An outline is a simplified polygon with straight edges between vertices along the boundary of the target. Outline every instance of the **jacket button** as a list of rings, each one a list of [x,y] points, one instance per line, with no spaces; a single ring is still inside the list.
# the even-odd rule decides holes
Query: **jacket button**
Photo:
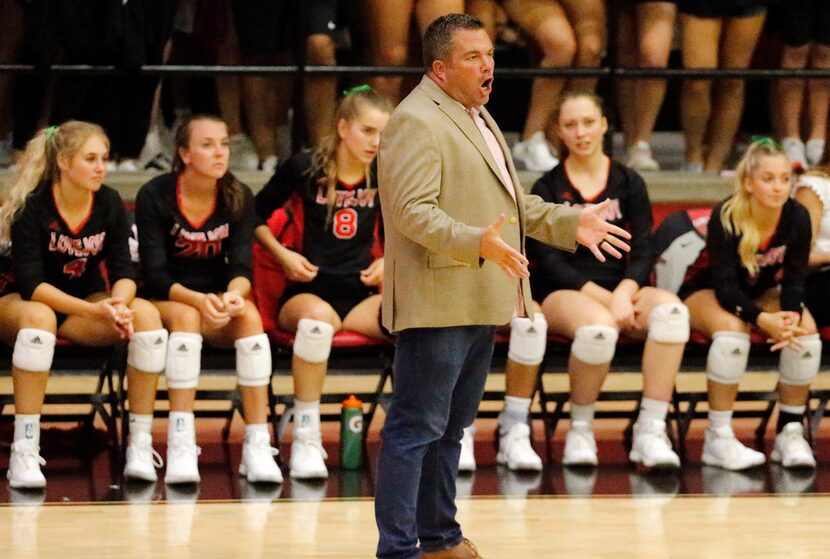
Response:
[[[511,216],[509,219],[509,223],[511,224],[515,224],[517,222],[517,218],[515,216]]]

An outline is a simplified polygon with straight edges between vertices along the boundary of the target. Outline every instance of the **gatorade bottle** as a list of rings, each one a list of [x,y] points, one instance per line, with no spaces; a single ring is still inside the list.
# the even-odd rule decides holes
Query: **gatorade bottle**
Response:
[[[341,418],[340,463],[342,468],[347,469],[356,469],[361,467],[362,463],[362,441],[363,425],[362,402],[353,395],[350,395],[348,399],[344,400],[342,405]]]

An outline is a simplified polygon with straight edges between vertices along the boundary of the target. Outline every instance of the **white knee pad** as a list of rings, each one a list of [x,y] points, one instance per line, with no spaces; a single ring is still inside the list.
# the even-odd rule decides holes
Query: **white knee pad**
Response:
[[[717,383],[729,385],[738,384],[747,367],[748,358],[750,347],[750,339],[749,334],[741,332],[720,331],[713,334],[707,358],[707,378]]]
[[[689,340],[690,330],[688,309],[683,303],[664,303],[653,308],[649,315],[648,322],[648,338],[661,343],[674,344],[685,343]]]
[[[542,363],[545,353],[547,337],[547,323],[544,316],[540,313],[536,313],[534,319],[516,317],[511,320],[511,328],[508,352],[508,358],[517,363],[530,366]]]
[[[24,328],[19,330],[14,347],[12,361],[14,367],[21,370],[31,372],[42,372],[50,370],[53,358],[56,340],[56,336],[50,332],[34,328]]]
[[[803,386],[811,384],[816,377],[820,367],[822,344],[818,334],[813,334],[798,337],[802,347],[798,350],[787,346],[781,350],[779,363],[780,381],[784,385]]]
[[[311,363],[321,363],[326,362],[329,358],[334,331],[333,327],[328,323],[312,319],[301,319],[298,323],[297,331],[294,339],[293,350],[294,354],[304,360]]]
[[[127,347],[128,351],[127,361],[130,366],[140,371],[148,373],[160,373],[164,370],[167,352],[168,338],[168,331],[165,329],[157,329],[148,331],[136,332]]]
[[[614,356],[618,337],[618,331],[612,327],[601,325],[590,325],[576,328],[574,339],[571,346],[571,353],[578,359],[588,364],[595,365],[610,363]]]
[[[169,337],[165,371],[169,388],[180,389],[197,387],[201,364],[202,336],[194,333],[180,332],[172,332]]]
[[[268,336],[264,333],[235,340],[234,345],[236,352],[236,367],[238,378],[238,385],[243,386],[263,386],[269,383],[272,372],[271,352]]]

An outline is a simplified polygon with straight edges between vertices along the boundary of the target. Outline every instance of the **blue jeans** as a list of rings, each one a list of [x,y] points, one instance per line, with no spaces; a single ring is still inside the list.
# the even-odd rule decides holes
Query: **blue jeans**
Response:
[[[455,485],[463,429],[474,421],[482,395],[492,357],[495,332],[494,326],[464,326],[439,328],[411,328],[398,333],[393,373],[394,385],[392,401],[382,432],[378,463],[375,511],[379,534],[377,557],[383,559],[418,559],[421,550],[432,551],[448,548],[462,542],[461,528],[455,520]]]

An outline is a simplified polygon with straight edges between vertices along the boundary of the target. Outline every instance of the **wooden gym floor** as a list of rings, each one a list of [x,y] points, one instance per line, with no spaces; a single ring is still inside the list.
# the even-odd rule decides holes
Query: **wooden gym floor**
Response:
[[[814,441],[820,466],[814,472],[787,471],[773,464],[742,474],[701,466],[699,459],[705,421],[694,421],[682,470],[676,473],[640,472],[628,466],[622,432],[626,423],[622,419],[596,422],[601,466],[586,470],[562,468],[560,461],[566,423],[561,424],[552,442],[553,459],[540,474],[518,475],[494,465],[494,420],[479,420],[476,439],[479,470],[458,480],[459,517],[466,532],[486,558],[610,557],[616,558],[709,557],[741,558],[825,556],[830,544],[830,422],[824,422]],[[87,433],[70,424],[44,424],[42,444],[48,486],[45,491],[14,491],[0,481],[0,512],[0,558],[229,558],[372,558],[377,537],[372,507],[374,460],[382,417],[378,417],[369,434],[369,466],[357,471],[341,471],[337,466],[338,424],[325,424],[324,441],[330,457],[331,477],[321,484],[287,481],[281,486],[255,487],[236,476],[243,425],[236,417],[228,444],[221,441],[222,420],[198,419],[202,482],[199,487],[178,489],[158,484],[122,484],[118,456],[108,450],[102,429]],[[635,389],[639,375],[614,374],[606,385]],[[751,444],[757,420],[736,421],[738,436]],[[0,425],[5,452],[0,454],[0,470],[5,469],[12,427],[7,422]],[[159,419],[153,432],[157,450],[164,456],[166,421]],[[77,389],[78,378],[54,377],[49,390]],[[329,389],[353,386],[356,380],[331,376]],[[543,431],[537,420],[534,437],[537,450],[544,449]],[[290,434],[280,447],[285,464],[290,447]],[[763,374],[753,374],[753,382],[775,382]],[[771,425],[763,442],[769,452],[773,435]],[[495,374],[489,388],[498,389],[504,380]],[[226,382],[218,379],[205,379],[209,384]],[[612,406],[628,406],[632,403],[608,403]],[[689,375],[683,383],[698,382]],[[13,410],[5,409],[6,420]]]

